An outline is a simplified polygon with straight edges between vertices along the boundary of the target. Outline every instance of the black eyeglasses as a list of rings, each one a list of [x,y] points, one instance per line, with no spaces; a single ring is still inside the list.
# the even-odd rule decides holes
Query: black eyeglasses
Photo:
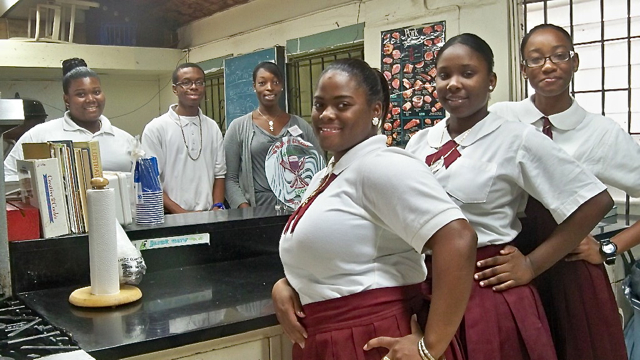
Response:
[[[197,87],[204,87],[205,85],[205,81],[201,80],[194,81],[188,80],[184,80],[173,85],[178,86],[180,86],[185,89],[187,89],[193,86],[194,85]]]
[[[568,61],[574,56],[575,52],[573,51],[566,51],[564,52],[559,52],[546,57],[535,57],[523,60],[523,62],[526,66],[531,68],[543,66],[546,62],[548,58],[552,63],[557,64]]]

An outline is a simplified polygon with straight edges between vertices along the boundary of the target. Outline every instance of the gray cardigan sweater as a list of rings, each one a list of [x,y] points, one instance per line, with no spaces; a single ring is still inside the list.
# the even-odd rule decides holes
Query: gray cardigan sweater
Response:
[[[225,196],[231,208],[236,208],[241,204],[246,202],[255,207],[255,193],[252,170],[251,145],[255,132],[251,112],[232,121],[224,137],[224,145],[226,157],[227,172],[225,182]],[[322,151],[310,125],[303,119],[295,115],[291,115],[291,119],[286,126],[287,129],[296,125],[302,131],[301,138],[309,142],[322,154]]]

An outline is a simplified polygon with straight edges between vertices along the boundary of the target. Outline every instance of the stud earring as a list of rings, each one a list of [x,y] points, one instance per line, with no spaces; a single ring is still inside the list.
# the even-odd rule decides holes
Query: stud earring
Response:
[[[373,117],[371,123],[372,121],[372,125],[377,127],[379,125],[380,121],[378,117]]]
[[[527,75],[525,74],[523,74],[523,77],[525,80],[528,79]]]
[[[493,89],[493,86],[490,85],[489,88],[490,91],[493,91],[494,87]]]

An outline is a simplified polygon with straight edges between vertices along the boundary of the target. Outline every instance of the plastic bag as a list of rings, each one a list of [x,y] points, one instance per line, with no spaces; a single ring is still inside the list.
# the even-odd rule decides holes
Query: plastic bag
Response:
[[[117,253],[120,283],[133,284],[139,284],[143,276],[146,272],[146,265],[139,250],[132,244],[126,233],[120,224],[116,222]]]
[[[137,164],[137,160],[145,156],[145,153],[143,149],[142,150],[140,135],[136,135],[133,140],[132,149],[130,154],[132,167],[130,172],[133,174],[135,170]]]

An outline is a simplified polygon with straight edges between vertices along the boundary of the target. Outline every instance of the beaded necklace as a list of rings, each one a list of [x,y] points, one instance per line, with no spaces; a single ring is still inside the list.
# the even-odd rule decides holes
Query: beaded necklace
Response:
[[[182,121],[180,115],[176,113],[179,119],[179,124],[181,131],[184,144],[187,150],[187,153],[190,159],[194,161],[198,160],[201,155],[202,149],[203,140],[202,129],[202,122],[199,112],[198,115],[199,122],[200,136],[200,147],[198,153],[198,154],[195,158],[191,156],[189,147],[187,143],[182,124]]]

